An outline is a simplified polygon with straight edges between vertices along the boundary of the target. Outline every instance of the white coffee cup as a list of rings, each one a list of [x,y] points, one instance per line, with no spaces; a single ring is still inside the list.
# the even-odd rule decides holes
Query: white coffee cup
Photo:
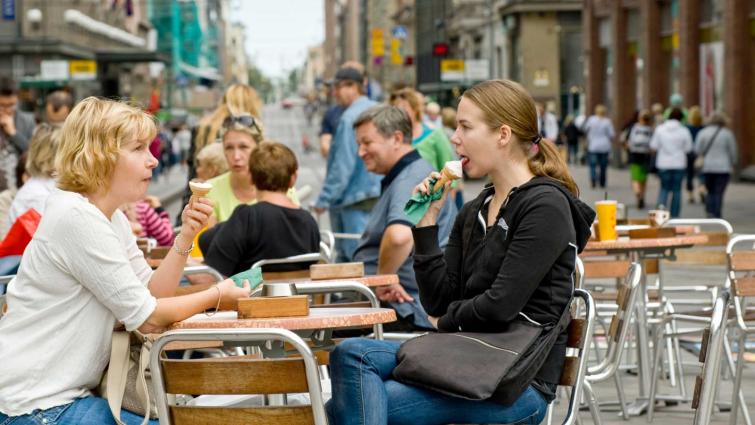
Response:
[[[667,210],[650,210],[648,213],[649,222],[652,227],[660,227],[664,225],[668,221],[670,217],[670,212]]]

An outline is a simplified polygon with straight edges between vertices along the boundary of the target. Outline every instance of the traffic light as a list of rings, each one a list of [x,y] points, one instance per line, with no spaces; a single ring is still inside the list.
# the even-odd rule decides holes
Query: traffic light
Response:
[[[444,57],[448,56],[450,48],[449,47],[448,43],[442,42],[437,42],[432,45],[434,46],[432,50],[434,58],[435,57]]]

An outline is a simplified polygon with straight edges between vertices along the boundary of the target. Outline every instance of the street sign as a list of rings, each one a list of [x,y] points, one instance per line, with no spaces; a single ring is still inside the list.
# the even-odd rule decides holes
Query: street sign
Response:
[[[441,81],[460,81],[464,79],[465,61],[457,59],[443,59],[440,64],[441,76]]]
[[[394,38],[401,39],[406,39],[408,36],[408,32],[406,28],[406,27],[399,25],[398,26],[394,26],[392,29],[392,35]]]
[[[372,40],[371,44],[372,48],[372,57],[381,57],[385,55],[384,34],[383,29],[379,28],[374,28],[372,31]]]
[[[69,65],[67,60],[42,60],[40,63],[40,76],[42,80],[68,80],[69,76]]]
[[[488,80],[490,75],[489,70],[489,61],[486,59],[477,59],[473,60],[465,60],[465,79],[472,81],[481,81]]]
[[[97,76],[97,68],[96,61],[92,60],[70,60],[70,70],[71,78],[75,80],[95,80]]]
[[[15,0],[2,0],[2,12],[3,20],[7,20],[11,21],[15,20],[16,16],[15,7]]]
[[[391,63],[394,65],[403,65],[403,58],[400,51],[401,45],[401,40],[396,38],[392,38],[390,45],[390,51]]]

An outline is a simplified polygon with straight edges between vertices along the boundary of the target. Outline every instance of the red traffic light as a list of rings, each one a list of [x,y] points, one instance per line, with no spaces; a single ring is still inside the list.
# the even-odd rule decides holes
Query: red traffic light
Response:
[[[444,42],[433,43],[433,56],[438,57],[446,57],[449,53],[450,48],[448,44]]]

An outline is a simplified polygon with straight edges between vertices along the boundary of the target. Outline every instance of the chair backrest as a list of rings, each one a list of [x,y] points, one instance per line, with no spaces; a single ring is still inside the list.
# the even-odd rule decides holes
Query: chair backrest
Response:
[[[590,293],[582,289],[574,289],[574,303],[581,299],[582,306],[578,309],[584,312],[584,318],[574,318],[570,323],[568,329],[567,354],[559,385],[571,387],[571,393],[569,401],[567,414],[563,424],[572,424],[576,422],[583,385],[587,368],[587,362],[589,347],[589,341],[595,319],[595,307]]]
[[[735,308],[738,323],[741,328],[746,329],[747,327],[744,319],[747,306],[747,298],[755,297],[755,245],[755,234],[750,235],[739,235],[731,239],[726,248],[728,268],[728,278],[733,291]],[[747,248],[742,249],[739,245],[743,245]]]
[[[697,376],[691,407],[696,410],[693,424],[698,425],[709,424],[713,410],[716,396],[716,392],[720,375],[721,356],[726,335],[726,324],[728,316],[730,293],[728,289],[720,291],[715,301],[710,326],[704,331],[699,359],[703,366],[701,374]]]
[[[675,254],[675,260],[672,262],[663,262],[666,266],[671,265],[683,267],[696,266],[726,266],[727,262],[726,253],[725,249],[733,233],[733,228],[728,221],[721,219],[671,219],[663,226],[696,226],[700,228],[700,234],[708,236],[707,243],[697,244],[692,249],[678,250]]]
[[[228,425],[255,424],[284,425],[327,425],[317,364],[312,352],[305,342],[293,332],[283,329],[187,329],[167,332],[153,343],[150,358],[150,367],[158,412],[161,424],[223,423]],[[161,353],[167,344],[178,341],[223,341],[225,345],[247,346],[255,342],[273,341],[294,347],[301,358],[260,359],[245,357],[233,357],[187,360],[166,359]],[[169,405],[167,394],[215,394],[219,395],[300,393],[309,392],[311,404],[303,406],[230,407],[226,406],[209,407]]]
[[[336,258],[335,243],[335,238],[333,232],[329,230],[320,230],[320,237],[321,241],[320,243],[321,253],[325,254],[328,258],[330,263],[334,263]]]
[[[265,259],[255,262],[251,267],[262,267],[268,265],[294,265],[304,263],[329,263],[329,258],[324,252],[315,252],[275,259]],[[273,272],[263,272],[263,280],[287,279],[304,278],[309,278],[309,268],[306,266],[300,270]]]
[[[602,261],[600,262],[585,262],[585,277],[590,278],[591,267],[596,276],[607,277],[622,276],[617,286],[617,292],[612,295],[617,307],[607,331],[606,340],[607,347],[605,355],[600,363],[589,368],[589,380],[594,381],[601,381],[608,377],[612,376],[620,365],[627,339],[629,335],[633,316],[636,312],[636,305],[639,299],[641,287],[639,284],[642,277],[642,267],[637,263],[631,263],[623,261]],[[601,268],[601,264],[605,264],[605,268]]]

